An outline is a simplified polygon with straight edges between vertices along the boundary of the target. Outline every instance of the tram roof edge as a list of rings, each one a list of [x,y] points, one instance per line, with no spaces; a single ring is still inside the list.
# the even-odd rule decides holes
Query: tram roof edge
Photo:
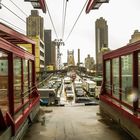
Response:
[[[0,37],[1,37],[10,42],[14,44],[35,44],[35,41],[32,40],[28,37],[23,34],[20,33],[16,31],[10,27],[1,22],[0,23]]]
[[[140,40],[137,41],[132,43],[127,44],[124,46],[119,48],[106,53],[103,55],[104,60],[110,59],[122,56],[123,55],[127,55],[133,52],[140,51]]]

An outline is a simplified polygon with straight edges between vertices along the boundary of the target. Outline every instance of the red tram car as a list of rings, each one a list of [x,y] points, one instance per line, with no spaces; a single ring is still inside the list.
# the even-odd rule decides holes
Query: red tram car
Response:
[[[37,91],[37,89],[35,85],[35,42],[30,39],[24,35],[14,30],[7,26],[2,23],[0,23],[0,139],[6,140],[10,140],[12,138],[13,140],[21,138],[30,123],[32,122],[36,115],[39,110],[39,95]],[[30,44],[30,45],[32,49],[32,53],[27,52],[27,51],[19,46],[22,44]]]

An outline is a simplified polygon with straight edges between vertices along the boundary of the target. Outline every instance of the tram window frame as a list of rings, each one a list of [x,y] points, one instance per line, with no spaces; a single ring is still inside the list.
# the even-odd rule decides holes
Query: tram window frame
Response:
[[[112,86],[113,92],[112,90],[112,95],[118,99],[120,98],[119,95],[120,97],[119,93],[120,89],[119,84],[120,81],[119,76],[119,66],[120,68],[119,61],[119,57],[115,57],[117,58],[113,58],[112,61]],[[117,67],[117,71],[116,69]]]
[[[13,76],[14,80],[13,78],[14,86],[14,94],[13,92],[14,96],[14,110],[16,111],[22,104],[22,58],[15,55],[14,54],[13,61],[13,68],[14,78]],[[16,87],[17,83],[19,85],[20,86]],[[18,95],[15,95],[17,91],[20,91],[16,94]],[[18,66],[18,63],[20,63],[20,66]]]
[[[9,62],[8,57],[8,53],[6,52],[2,49],[0,49],[1,54],[0,57],[0,58],[4,56],[5,57],[4,60],[6,60],[5,65],[4,64],[2,61],[2,65],[3,63],[2,67],[3,67],[5,67],[5,71],[4,68],[1,69],[3,70],[0,72],[0,76],[1,77],[0,80],[0,91],[1,89],[0,95],[0,99],[3,99],[1,100],[0,101],[0,107],[3,115],[7,114],[5,113],[9,111],[9,107],[8,94],[8,83],[9,85],[8,77],[8,73],[9,75],[8,70],[8,64]],[[3,74],[1,73],[2,71],[4,73]],[[2,79],[3,78],[5,79]]]
[[[122,95],[122,101],[125,102],[130,105],[133,105],[133,102],[129,100],[129,95],[130,95],[133,88],[133,54],[128,54],[126,55],[122,55],[121,58],[121,81],[122,85],[121,83]],[[127,60],[128,62],[130,58],[130,61],[128,65],[128,68],[127,65]],[[130,57],[128,60],[129,55]],[[132,78],[131,79],[131,80],[128,79]],[[132,81],[131,82],[131,83],[128,82]],[[123,66],[124,63],[124,68]]]
[[[138,104],[139,102],[138,107],[139,109],[140,107],[140,50],[138,53]]]
[[[110,60],[106,60],[105,63],[105,77],[106,75],[105,80],[105,86],[107,94],[111,94],[111,87],[112,89],[111,82],[111,69],[110,68],[111,64]],[[108,72],[108,70],[109,70],[109,71]],[[108,76],[109,76],[109,77],[108,78]]]

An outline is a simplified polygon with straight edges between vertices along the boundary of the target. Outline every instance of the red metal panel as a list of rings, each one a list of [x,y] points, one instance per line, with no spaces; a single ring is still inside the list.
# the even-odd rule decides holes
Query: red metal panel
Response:
[[[124,107],[117,104],[111,100],[106,96],[102,95],[100,95],[100,100],[106,103],[107,104],[119,113],[125,118],[126,118],[134,123],[136,124],[134,125],[138,125],[136,126],[140,127],[140,118],[133,114],[133,110],[132,113],[128,112],[128,109],[125,109]]]
[[[138,41],[132,44],[127,45],[125,46],[112,51],[105,54],[104,53],[103,59],[104,57],[104,60],[113,58],[118,57],[120,56],[129,54],[135,51],[140,50],[140,41]]]
[[[24,35],[20,33],[19,33],[11,28],[0,22],[0,38],[2,36],[3,39],[5,34],[5,37],[7,37],[6,41],[7,39],[8,41],[8,37],[10,39],[14,39],[15,41],[15,43],[17,39],[17,42],[23,44],[24,43],[35,44],[35,41],[34,41],[30,39]]]
[[[89,0],[89,1],[86,8],[86,13],[89,13],[92,8],[94,3],[95,3],[96,0]]]
[[[0,131],[3,130],[5,130],[7,127],[7,125],[2,113],[1,108],[0,110]]]
[[[20,56],[20,57],[28,59],[35,60],[35,56],[26,51],[19,47],[14,45],[9,42],[5,40],[0,37],[0,47],[5,50],[9,51],[15,54],[16,55]]]
[[[13,115],[14,117],[14,88],[13,87],[14,83],[14,79],[13,74],[14,76],[13,71],[13,54],[11,53],[9,53],[8,58],[8,93],[9,107],[9,111],[12,117]]]
[[[119,57],[119,100],[122,101],[122,95],[121,92],[122,94],[121,88],[122,90],[122,76],[121,78],[122,72],[121,70],[122,66],[121,57]]]
[[[139,92],[138,91],[138,52],[133,52],[133,86],[134,90],[137,90],[133,92]],[[138,106],[138,97],[137,99],[133,101],[133,105],[135,112],[137,110]],[[139,93],[135,93],[137,94]]]
[[[23,59],[21,59],[21,92],[22,102],[22,106],[24,104],[24,100],[23,98],[24,94],[23,96],[24,88],[24,70],[23,63]]]
[[[24,121],[28,116],[34,107],[38,105],[40,98],[39,96],[37,97],[36,98],[32,103],[33,104],[29,104],[31,105],[24,111],[24,115],[23,115],[19,118],[16,120],[15,125],[15,133],[17,131],[20,126],[21,126]]]
[[[44,13],[46,13],[46,4],[45,0],[39,0],[41,8]]]
[[[35,61],[32,61],[32,82],[34,87],[36,83],[35,84],[36,78],[36,74],[35,70],[36,72],[35,67]],[[35,46],[36,45],[32,44],[32,53],[35,57]]]

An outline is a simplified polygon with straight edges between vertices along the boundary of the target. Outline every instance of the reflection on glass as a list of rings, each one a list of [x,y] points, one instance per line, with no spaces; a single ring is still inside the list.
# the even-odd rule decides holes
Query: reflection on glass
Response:
[[[121,57],[122,67],[121,69],[122,73],[121,77],[122,79],[122,91],[123,89],[122,94],[122,100],[130,104],[132,104],[132,101],[129,101],[129,98],[128,98],[131,93],[132,89],[133,74],[132,71],[133,66],[132,61],[132,55],[125,55],[127,56],[123,56]]]
[[[28,86],[28,60],[25,60],[24,58],[23,63],[23,75],[24,79],[23,77],[24,81],[24,89],[23,87],[24,91],[23,89],[24,93],[24,101],[28,100],[29,97],[28,94],[29,96],[28,89],[29,91]]]
[[[32,92],[32,62],[31,61],[29,61],[29,87],[30,87],[30,96]],[[31,97],[31,96],[30,97]],[[31,99],[31,98],[30,98]]]
[[[106,74],[104,75],[106,75],[105,80],[106,89],[107,93],[110,93],[111,89],[110,76],[110,61],[106,61],[105,66],[105,70]]]
[[[8,106],[9,105],[8,100],[8,95],[7,97],[8,93],[8,55],[2,51],[0,51],[0,108],[4,116],[5,114],[8,110],[9,109]]]
[[[21,94],[21,58],[15,57],[14,58],[14,107],[15,111],[22,103]]]
[[[138,88],[139,88],[138,93],[139,95],[138,94],[139,100],[139,109],[140,107],[140,53],[138,53]]]
[[[112,72],[113,76],[112,74],[113,81],[112,79],[113,90],[113,94],[112,92],[113,96],[114,96],[118,98],[119,100],[119,58],[114,58],[112,62]]]
[[[29,78],[30,83],[30,87],[32,87],[32,63],[33,62],[29,61],[29,74],[30,80]]]

